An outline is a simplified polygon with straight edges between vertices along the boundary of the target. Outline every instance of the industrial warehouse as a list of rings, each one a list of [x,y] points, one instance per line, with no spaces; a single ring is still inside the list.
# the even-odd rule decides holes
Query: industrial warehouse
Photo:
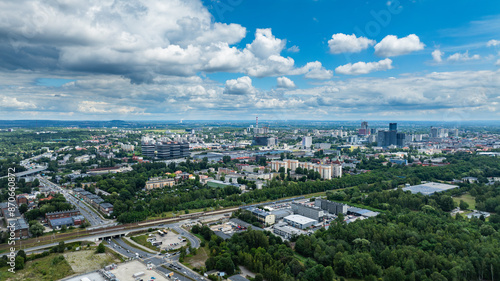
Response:
[[[356,220],[361,220],[376,216],[379,214],[378,212],[349,206],[339,202],[330,201],[323,198],[316,198],[312,201],[303,197],[288,200],[284,200],[265,205],[255,206],[248,206],[240,208],[242,212],[247,212],[256,218],[264,227],[262,230],[268,230],[286,239],[303,234],[309,234],[323,227],[328,228],[331,222],[336,219],[342,214],[346,223],[352,222]],[[234,227],[221,234],[221,237],[230,237],[234,231]]]

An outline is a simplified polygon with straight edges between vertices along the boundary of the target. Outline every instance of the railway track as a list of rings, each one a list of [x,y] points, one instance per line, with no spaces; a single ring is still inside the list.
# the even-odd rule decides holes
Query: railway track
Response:
[[[205,216],[221,214],[237,211],[238,207],[224,209],[204,212],[198,212],[190,214],[181,215],[176,217],[147,220],[139,222],[113,226],[90,230],[86,229],[81,231],[68,233],[63,233],[55,235],[49,235],[36,238],[32,238],[24,240],[20,240],[16,241],[16,248],[18,247],[27,248],[46,244],[55,243],[62,241],[94,235],[105,234],[118,231],[119,230],[131,230],[148,226],[152,226],[156,224],[176,222],[192,218],[199,218]],[[0,251],[4,251],[10,249],[11,246],[5,243],[0,245]]]

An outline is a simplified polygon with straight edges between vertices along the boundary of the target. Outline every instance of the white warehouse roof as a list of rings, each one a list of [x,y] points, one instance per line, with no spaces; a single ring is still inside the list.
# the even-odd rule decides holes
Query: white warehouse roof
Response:
[[[302,225],[309,223],[316,223],[317,221],[313,219],[300,215],[290,215],[288,216],[283,219],[288,220],[289,220]]]

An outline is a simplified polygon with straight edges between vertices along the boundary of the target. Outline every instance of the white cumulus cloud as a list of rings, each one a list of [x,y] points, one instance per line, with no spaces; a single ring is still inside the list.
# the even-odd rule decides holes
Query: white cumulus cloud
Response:
[[[255,36],[255,40],[251,44],[247,44],[247,49],[251,52],[258,57],[262,59],[266,59],[272,55],[279,55],[285,46],[287,41],[275,37],[272,33],[271,29],[269,28],[267,29],[257,29]]]
[[[416,51],[423,50],[425,45],[421,42],[418,36],[414,34],[407,35],[407,37],[399,38],[393,35],[389,35],[382,39],[379,43],[375,45],[375,55],[382,57],[388,57],[404,55]]]
[[[356,75],[367,74],[376,71],[383,71],[388,70],[393,68],[391,59],[386,58],[377,62],[359,62],[352,64],[351,63],[337,67],[334,71],[338,74],[352,75]]]
[[[370,46],[375,45],[376,41],[369,39],[365,37],[356,37],[356,34],[349,35],[341,33],[337,33],[332,35],[332,39],[329,40],[328,43],[331,53],[335,54],[344,53],[356,53],[368,48]]]
[[[277,84],[279,88],[295,88],[296,86],[294,82],[290,79],[286,77],[282,76],[284,77],[278,77],[277,80]]]
[[[247,76],[245,76],[235,79],[227,80],[225,86],[224,92],[225,94],[234,95],[250,95],[255,93],[256,89],[252,86],[252,82],[251,78]]]
[[[450,55],[447,59],[448,61],[455,62],[461,62],[473,60],[477,60],[481,58],[480,55],[476,54],[471,56],[470,57],[468,51],[464,52],[466,53],[457,53]]]
[[[319,61],[314,61],[316,62],[309,62],[309,63],[293,72],[291,73],[294,74],[305,74],[304,77],[310,79],[325,80],[329,79],[333,77],[333,71],[325,69]]]
[[[488,41],[487,43],[487,47],[496,46],[500,45],[500,40],[493,40],[495,39]]]
[[[83,113],[100,114],[134,114],[140,113],[143,111],[136,107],[132,106],[120,106],[115,104],[111,104],[106,102],[90,101],[82,101],[78,106],[78,111]]]
[[[432,54],[433,60],[438,63],[441,63],[442,61],[442,57],[444,54],[444,52],[443,52],[438,49],[437,49],[432,52]]]
[[[15,97],[4,96],[1,99],[0,107],[2,107],[14,109],[34,109],[38,107],[35,104],[30,102],[20,101]]]

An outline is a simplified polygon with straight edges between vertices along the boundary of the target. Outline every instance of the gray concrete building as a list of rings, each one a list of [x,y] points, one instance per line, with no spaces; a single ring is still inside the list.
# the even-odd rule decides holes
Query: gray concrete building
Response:
[[[291,205],[294,213],[319,221],[325,216],[324,212],[321,208],[317,207],[312,207],[305,205],[293,202]]]
[[[315,203],[315,205],[323,210],[328,211],[328,212],[337,215],[341,213],[346,215],[348,206],[342,203],[334,202],[326,200],[327,199],[316,198]]]

